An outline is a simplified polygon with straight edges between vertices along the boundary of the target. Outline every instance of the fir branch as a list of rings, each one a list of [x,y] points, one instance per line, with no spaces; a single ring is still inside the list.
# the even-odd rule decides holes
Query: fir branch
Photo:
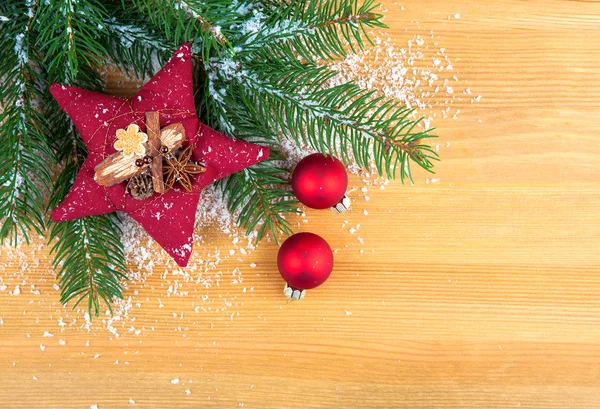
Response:
[[[59,238],[51,250],[54,255],[53,265],[57,272],[61,288],[61,303],[65,304],[74,300],[73,308],[77,307],[83,300],[87,300],[87,309],[90,315],[99,316],[102,300],[112,313],[111,304],[114,298],[122,298],[122,287],[121,280],[126,279],[126,267],[123,261],[123,248],[120,238],[121,231],[116,226],[116,215],[110,215],[92,216],[54,224],[50,237],[51,242],[54,238]]]
[[[281,47],[276,53],[274,49],[253,53],[252,58],[244,61],[213,60],[209,66],[212,80],[218,83],[212,87],[223,88],[227,83],[229,92],[214,99],[217,106],[226,116],[225,106],[231,112],[252,110],[256,112],[254,121],[269,129],[271,135],[287,135],[293,138],[298,145],[306,144],[321,152],[341,157],[347,163],[353,160],[361,167],[367,168],[373,160],[379,173],[393,178],[399,169],[402,182],[407,177],[411,179],[410,160],[430,172],[438,155],[428,145],[418,142],[431,136],[429,132],[416,130],[419,121],[408,119],[413,111],[398,102],[375,95],[376,91],[367,91],[352,82],[328,88],[327,83],[335,73],[324,66],[320,66],[313,62],[300,62],[294,57],[292,48]]]
[[[74,299],[74,309],[86,298],[89,316],[99,315],[102,301],[110,308],[113,297],[122,298],[121,280],[126,278],[125,256],[115,215],[102,215],[51,224],[49,244],[56,240],[51,249],[54,259],[54,264],[61,286],[61,302],[65,304]],[[112,54],[111,42],[103,25],[109,18],[106,8],[98,2],[64,0],[53,2],[45,2],[40,7],[40,19],[46,23],[41,25],[36,44],[44,54],[43,67],[47,81],[81,85],[89,89],[100,88],[101,82],[95,70]],[[62,201],[70,189],[86,155],[85,147],[69,119],[53,99],[46,120],[52,130],[51,143],[54,160],[65,167],[55,182],[48,208],[53,209]]]
[[[43,63],[48,72],[60,74],[50,78],[50,82],[71,82],[77,79],[86,83],[97,83],[93,70],[101,66],[104,62],[104,57],[108,52],[107,45],[101,41],[103,21],[109,17],[103,5],[99,2],[84,1],[80,3],[76,0],[42,1],[39,6],[40,24],[36,44],[45,56]]]
[[[175,44],[186,42],[191,42],[194,49],[204,59],[208,59],[213,49],[225,47],[229,47],[229,41],[220,27],[211,22],[204,12],[208,13],[210,9],[211,15],[218,15],[219,11],[225,11],[219,17],[226,20],[226,6],[230,3],[223,1],[215,1],[208,6],[207,2],[196,0],[132,0],[128,2],[122,0],[124,9],[129,10],[133,9],[145,14],[149,20],[160,30],[167,40]]]
[[[373,0],[362,1],[358,0],[289,0],[282,2],[278,0],[264,0],[262,3],[266,12],[270,12],[265,22],[265,32],[254,38],[273,40],[284,40],[292,46],[301,58],[311,61],[318,59],[329,60],[346,56],[349,50],[354,52],[358,49],[363,49],[365,40],[372,43],[366,30],[376,28],[387,28],[382,21],[383,16],[375,11],[381,6]],[[289,30],[273,30],[273,25],[278,25],[286,21],[293,23]],[[277,32],[284,34],[270,39]],[[258,49],[253,46],[249,48]]]
[[[271,232],[273,238],[277,242],[279,234],[289,235],[293,233],[290,222],[284,217],[286,213],[299,213],[296,200],[292,198],[289,190],[284,188],[290,181],[283,176],[289,171],[277,167],[271,162],[266,163],[246,169],[229,177],[223,185],[223,190],[227,193],[229,210],[233,213],[239,212],[237,222],[247,230],[247,234],[257,231],[257,242],[262,239],[267,229]]]
[[[174,45],[165,42],[162,37],[153,26],[144,24],[144,16],[134,11],[125,12],[119,8],[114,11],[113,17],[103,20],[103,27],[105,34],[105,40],[109,45],[108,54],[113,62],[128,73],[134,72],[137,76],[144,78],[154,73],[156,69],[153,63],[160,64],[166,62],[174,49]]]
[[[50,234],[49,244],[56,240],[50,251],[54,256],[53,266],[57,271],[61,289],[61,302],[65,304],[74,300],[73,308],[77,307],[82,301],[87,299],[87,309],[90,317],[99,315],[103,301],[112,313],[111,304],[114,298],[122,298],[122,280],[127,279],[124,251],[120,238],[121,232],[118,226],[118,217],[114,214],[80,218],[75,220],[53,223]],[[56,157],[64,163],[65,167],[55,182],[52,196],[48,206],[51,210],[61,202],[69,191],[86,155],[85,146],[77,134],[72,124],[61,111],[56,111],[60,113],[50,118],[58,132],[68,137],[60,139],[54,146]]]
[[[205,6],[202,2],[191,0],[176,0],[175,3],[177,8],[184,10],[188,13],[191,14],[203,33],[209,33],[220,45],[226,44],[228,41],[221,31],[220,27],[216,26],[210,21],[205,16],[201,15]]]
[[[413,111],[396,102],[361,89],[356,84],[345,84],[334,87],[328,85],[336,73],[321,64],[320,59],[329,59],[346,54],[348,49],[363,48],[365,38],[369,40],[364,27],[382,27],[381,16],[372,12],[377,6],[371,1],[359,5],[356,1],[299,2],[288,3],[285,9],[275,7],[256,9],[248,21],[239,27],[242,36],[235,37],[234,51],[219,55],[204,63],[207,74],[204,104],[214,116],[213,120],[221,129],[242,139],[277,146],[284,137],[292,138],[298,146],[308,145],[320,152],[332,154],[349,163],[354,161],[363,168],[369,168],[373,161],[380,174],[394,177],[398,170],[403,183],[406,178],[412,179],[411,160],[430,172],[438,155],[420,140],[433,136],[417,129],[418,122],[409,119]],[[259,211],[262,205],[258,192],[235,190],[233,181],[251,183],[247,173],[243,179],[234,174],[224,188],[230,199],[230,208],[239,205],[242,193],[251,197],[243,208],[245,218],[239,220],[244,226],[261,224],[262,228],[268,227],[276,238],[280,220],[268,217]],[[279,210],[281,215],[298,211],[293,205]]]
[[[90,317],[100,315],[102,301],[112,313],[111,304],[114,298],[122,298],[122,281],[127,279],[124,251],[120,238],[121,232],[118,226],[118,218],[116,214],[82,217],[80,219],[52,223],[48,243],[56,242],[52,245],[51,252],[54,256],[53,264],[61,286],[61,301],[64,305],[72,300],[74,310],[82,301],[87,300],[87,309]],[[54,139],[52,146],[55,158],[64,168],[54,183],[52,194],[48,206],[49,211],[59,205],[70,190],[77,174],[87,155],[86,148],[70,120],[54,100],[54,115],[49,115],[48,119],[59,138]]]
[[[293,233],[290,223],[286,218],[287,214],[300,214],[297,201],[291,196],[289,187],[290,181],[289,170],[279,166],[286,159],[278,150],[280,146],[280,136],[271,133],[271,129],[254,120],[260,112],[251,104],[244,104],[245,109],[234,109],[227,114],[218,110],[221,123],[224,128],[233,130],[238,138],[263,145],[267,145],[271,147],[269,159],[243,171],[230,176],[218,182],[227,198],[228,208],[233,214],[237,214],[237,223],[247,230],[247,234],[257,231],[256,241],[260,241],[268,230],[277,243],[279,234],[288,235]]]
[[[96,69],[111,61],[143,77],[156,70],[153,61],[165,61],[173,48],[189,40],[197,62],[195,74],[197,109],[202,121],[238,138],[271,146],[271,158],[220,183],[232,211],[239,212],[238,222],[250,232],[258,229],[259,238],[269,231],[276,235],[292,233],[286,214],[299,211],[288,189],[289,171],[282,168],[278,148],[285,139],[369,168],[373,161],[381,174],[411,178],[411,162],[431,171],[437,154],[421,140],[432,136],[419,128],[411,109],[352,83],[330,86],[335,73],[322,64],[361,48],[370,41],[367,30],[385,26],[373,0],[94,0],[6,0],[0,3],[0,46],[7,56],[0,61],[0,77],[7,86],[0,90],[3,111],[0,115],[0,132],[8,143],[0,158],[0,234],[15,239],[30,230],[43,233],[44,214],[41,207],[50,182],[45,156],[66,167],[55,182],[49,208],[56,206],[68,192],[87,152],[68,118],[49,97],[46,86],[55,81],[97,90],[102,85]],[[126,270],[118,229],[112,216],[99,216],[54,224],[51,231],[52,249],[62,288],[62,302],[75,301],[75,307],[86,298],[90,315],[99,315],[102,302],[110,306],[113,297],[122,297],[121,282]],[[35,173],[37,179],[24,177]]]
[[[38,56],[31,48],[31,27],[36,15],[37,3],[32,1],[26,2],[9,1],[0,7],[0,12],[8,20],[1,23],[0,47],[3,51],[3,57],[0,61],[0,77],[3,81],[3,86],[0,90],[0,134],[5,138],[0,156],[0,243],[8,238],[11,244],[16,245],[20,234],[28,243],[30,230],[42,235],[45,227],[44,218],[44,198],[49,190],[51,178],[47,163],[50,153],[44,137],[47,130],[44,126],[43,115],[39,112],[42,92],[35,80],[36,76],[32,64],[38,63]]]

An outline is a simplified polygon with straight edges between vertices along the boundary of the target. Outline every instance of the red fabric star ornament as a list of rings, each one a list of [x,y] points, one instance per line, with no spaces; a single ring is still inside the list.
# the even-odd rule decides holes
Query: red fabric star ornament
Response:
[[[70,191],[64,200],[52,213],[53,221],[62,221],[120,211],[127,213],[144,227],[147,232],[169,253],[180,266],[186,266],[192,252],[195,217],[201,190],[215,181],[250,166],[268,157],[269,149],[228,137],[200,123],[197,117],[193,96],[192,64],[189,44],[183,44],[170,60],[133,98],[127,99],[105,95],[70,86],[52,84],[50,92],[73,121],[88,149],[88,155],[79,172]],[[178,184],[163,194],[156,193],[147,200],[137,200],[126,192],[127,181],[109,187],[99,185],[94,179],[95,167],[115,151],[114,145],[118,129],[125,129],[131,124],[137,124],[141,132],[146,132],[145,112],[159,112],[161,128],[174,123],[181,123],[185,130],[186,139],[182,148],[193,145],[192,160],[204,162],[206,172],[192,176],[192,192],[187,192]]]

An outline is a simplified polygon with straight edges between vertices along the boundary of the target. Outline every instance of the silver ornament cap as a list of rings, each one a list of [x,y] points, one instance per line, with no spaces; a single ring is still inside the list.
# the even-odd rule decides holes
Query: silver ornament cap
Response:
[[[304,298],[306,291],[307,290],[304,290],[294,289],[287,284],[286,284],[283,291],[285,295],[289,298],[293,300],[300,300]]]
[[[345,195],[344,196],[344,197],[335,205],[330,208],[333,212],[337,214],[341,214],[350,209],[351,203],[350,199]]]

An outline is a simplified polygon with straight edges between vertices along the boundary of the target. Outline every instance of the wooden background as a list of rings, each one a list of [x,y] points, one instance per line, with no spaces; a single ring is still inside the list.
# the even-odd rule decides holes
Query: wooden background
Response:
[[[244,273],[245,285],[256,287],[231,320],[209,313],[175,318],[170,315],[191,302],[185,297],[167,299],[164,310],[149,302],[136,311],[136,325],[145,324],[144,336],[123,333],[117,340],[100,328],[89,332],[71,326],[58,335],[54,315],[62,314],[55,291],[41,298],[30,294],[0,299],[0,408],[126,408],[481,408],[600,408],[600,36],[600,1],[535,0],[519,1],[423,0],[398,3],[385,0],[390,36],[404,43],[418,30],[412,21],[421,22],[421,31],[433,30],[465,79],[483,97],[480,103],[455,102],[461,112],[458,120],[435,120],[439,135],[452,146],[441,151],[442,161],[437,167],[438,183],[425,184],[421,172],[412,188],[393,181],[385,190],[373,189],[370,202],[361,201],[345,219],[359,224],[364,246],[340,227],[341,220],[326,212],[308,212],[311,222],[302,228],[324,235],[338,251],[334,273],[324,287],[311,291],[303,302],[285,303],[275,263],[276,246],[264,242],[244,262],[258,264],[258,269]],[[40,289],[51,291],[53,282],[45,260],[25,272]],[[160,274],[154,274],[140,296],[161,285]],[[176,327],[195,324],[187,338]],[[10,266],[1,273],[6,283],[11,276]],[[48,328],[56,337],[40,337]],[[68,344],[59,348],[58,337]],[[370,216],[361,216],[363,206]]]

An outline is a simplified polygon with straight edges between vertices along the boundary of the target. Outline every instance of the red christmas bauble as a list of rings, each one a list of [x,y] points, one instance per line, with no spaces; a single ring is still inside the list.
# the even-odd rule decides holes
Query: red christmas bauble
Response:
[[[278,268],[281,275],[292,290],[305,290],[314,288],[325,282],[331,273],[333,266],[333,253],[327,242],[321,236],[308,232],[301,232],[293,235],[286,240],[279,249],[277,260]]]
[[[343,164],[337,159],[331,156],[326,156],[320,153],[316,153],[303,158],[297,165],[293,172],[291,182],[293,192],[300,202],[311,208],[318,209],[324,209],[334,206],[342,200],[345,194],[348,183],[348,179],[346,170]]]

